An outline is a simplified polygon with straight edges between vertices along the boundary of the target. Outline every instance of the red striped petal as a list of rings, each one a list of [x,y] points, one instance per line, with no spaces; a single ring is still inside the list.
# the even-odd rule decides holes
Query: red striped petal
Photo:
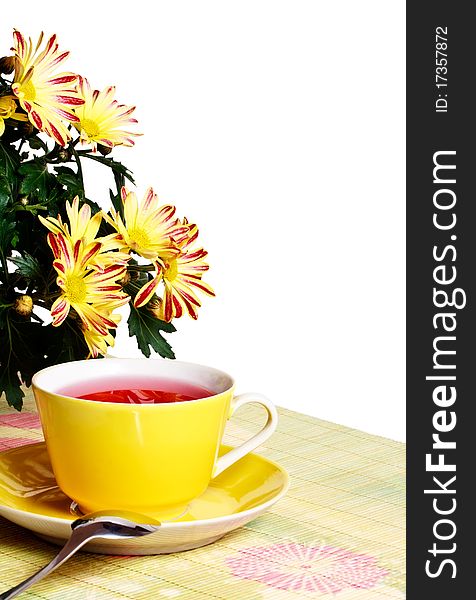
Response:
[[[98,142],[99,143],[110,148],[113,148],[114,146],[113,142],[105,138],[102,138],[97,140]]]
[[[164,303],[164,319],[166,322],[170,322],[172,320],[173,316],[173,306],[172,295],[171,291],[166,291],[163,301]]]
[[[161,278],[158,276],[143,286],[139,291],[136,296],[134,300],[134,307],[138,308],[144,305],[149,301],[156,289],[159,283]]]
[[[53,327],[57,327],[61,325],[64,321],[68,315],[69,311],[68,312],[64,311],[64,312],[58,315],[56,319],[55,317],[52,322]]]
[[[50,66],[54,66],[58,64],[67,58],[70,53],[71,52],[67,51],[62,54],[58,56],[55,60],[50,63]]]
[[[190,303],[188,299],[181,294],[184,302],[191,317],[196,320],[198,317],[198,315],[196,311],[194,306]]]
[[[182,281],[190,284],[190,285],[198,288],[205,293],[211,296],[215,296],[215,292],[206,284],[203,283],[198,280],[188,278],[183,276]]]
[[[200,264],[196,265],[190,264],[186,264],[186,266],[184,270],[184,275],[195,278],[200,279],[202,276],[203,272],[205,272],[209,270],[209,265],[205,264]],[[196,271],[200,272],[200,274],[198,275],[194,273]],[[192,271],[192,272],[189,272],[189,270]]]
[[[14,38],[14,44],[16,41],[16,43],[21,49],[21,51],[22,55],[25,51],[25,39],[23,36],[20,31],[15,30],[13,34]],[[12,50],[14,50],[13,47]]]
[[[53,34],[49,39],[46,46],[45,51],[46,55],[52,47],[55,42],[56,38],[56,34]]]
[[[190,239],[189,237],[188,245],[189,245],[197,239],[199,231],[197,226],[195,225],[191,226],[189,226],[190,230],[189,231]]]
[[[153,201],[155,197],[154,191],[153,191],[152,187],[149,187],[146,192],[142,208],[142,210],[145,210],[149,208]]]
[[[101,273],[102,274],[110,275],[116,272],[119,272],[125,270],[123,265],[110,265],[104,269]]]
[[[57,108],[56,107],[55,111],[57,114],[71,122],[80,122],[80,120],[78,116],[73,113]]]
[[[74,255],[74,261],[77,262],[79,253],[79,250],[81,246],[81,240],[77,240],[74,246],[73,257]]]
[[[59,101],[60,103],[68,105],[74,105],[76,106],[81,105],[85,103],[84,99],[77,97],[61,95],[57,95],[56,94],[55,99]]]
[[[73,263],[72,264],[72,259],[69,248],[63,235],[58,233],[57,237],[57,241],[62,253],[67,267],[71,267]]]
[[[182,306],[176,296],[173,296],[174,309],[176,318],[180,318],[182,316],[183,312]]]
[[[64,298],[60,298],[52,305],[51,315],[53,319],[52,325],[56,327],[62,324],[68,315],[70,308],[70,304]]]
[[[104,292],[102,291],[116,291],[122,289],[122,286],[119,284],[115,284],[117,285],[101,286],[96,287],[94,288],[98,291]]]
[[[168,205],[164,205],[159,209],[158,214],[164,217],[164,220],[168,220],[174,215],[176,211],[176,207],[174,206]]]
[[[56,270],[61,272],[61,273],[65,274],[65,268],[62,262],[58,260],[54,260],[53,262],[53,266]]]
[[[200,302],[199,302],[192,296],[186,291],[182,289],[178,290],[177,291],[184,299],[193,304],[196,306],[201,307]]]
[[[50,122],[48,122],[48,125],[50,130],[53,135],[54,139],[58,142],[59,145],[64,146],[66,145],[66,142],[54,125]]]
[[[102,327],[97,323],[93,321],[89,320],[88,319],[88,323],[92,326],[95,331],[103,336],[107,335],[108,331],[107,332],[107,328]]]
[[[108,318],[103,315],[100,316],[102,317],[100,317],[103,323],[109,328],[116,328],[117,326],[117,324],[112,320]]]
[[[81,262],[81,267],[84,267],[89,260],[98,253],[101,248],[102,244],[99,242],[98,242],[91,244],[91,245],[88,251],[83,255]]]
[[[78,77],[77,75],[66,75],[64,76],[55,78],[48,80],[47,84],[48,83],[54,85],[71,82],[75,81],[79,78]]]
[[[208,254],[208,252],[201,248],[194,251],[186,254],[183,258],[187,262],[195,260],[200,260],[198,259],[205,258]]]
[[[40,130],[42,129],[43,125],[41,118],[36,111],[31,111],[30,114],[34,122],[36,127]]]
[[[61,253],[56,238],[56,236],[52,233],[51,232],[47,234],[47,240],[52,250],[55,257],[55,258],[59,258]]]
[[[59,313],[63,311],[67,304],[65,300],[63,298],[62,302],[57,303],[54,309],[51,310],[51,315],[54,316],[58,315]]]

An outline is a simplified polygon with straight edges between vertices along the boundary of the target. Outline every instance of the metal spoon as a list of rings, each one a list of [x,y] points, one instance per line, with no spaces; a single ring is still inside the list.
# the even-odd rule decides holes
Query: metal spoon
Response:
[[[72,535],[53,560],[33,575],[14,587],[0,594],[0,600],[8,600],[15,597],[35,583],[42,579],[69,559],[72,555],[89,541],[96,538],[117,539],[138,537],[148,535],[158,530],[160,526],[160,522],[140,514],[121,511],[101,511],[87,514],[71,523]]]

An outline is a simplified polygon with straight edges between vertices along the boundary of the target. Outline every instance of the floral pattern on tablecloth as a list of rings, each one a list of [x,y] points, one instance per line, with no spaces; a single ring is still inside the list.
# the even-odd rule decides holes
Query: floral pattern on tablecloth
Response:
[[[258,581],[274,588],[289,591],[318,592],[322,594],[335,594],[347,588],[360,589],[369,589],[375,587],[388,574],[387,570],[379,566],[375,558],[365,554],[356,554],[345,549],[326,545],[306,545],[294,542],[278,543],[265,546],[255,546],[240,550],[235,556],[227,557],[226,563],[236,577],[243,579]]]

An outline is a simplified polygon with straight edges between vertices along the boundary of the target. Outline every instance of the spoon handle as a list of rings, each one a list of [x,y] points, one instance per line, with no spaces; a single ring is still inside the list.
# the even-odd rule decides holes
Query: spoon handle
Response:
[[[0,594],[0,600],[8,600],[15,597],[35,583],[42,579],[47,575],[57,568],[72,556],[79,549],[90,540],[98,536],[98,529],[97,524],[90,523],[74,529],[70,538],[56,556],[49,563],[34,574],[19,584]]]

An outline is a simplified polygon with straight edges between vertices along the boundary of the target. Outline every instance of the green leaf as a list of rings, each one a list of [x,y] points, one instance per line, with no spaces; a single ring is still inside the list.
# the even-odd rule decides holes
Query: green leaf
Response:
[[[8,404],[13,407],[18,411],[22,410],[24,393],[21,387],[21,383],[16,372],[13,372],[9,369],[0,367],[0,397],[4,392],[8,403]]]
[[[72,169],[65,166],[55,167],[56,178],[59,183],[66,188],[67,192],[66,196],[68,200],[75,197],[79,195],[80,199],[84,199],[84,191],[81,179],[76,172]]]
[[[8,144],[3,144],[0,139],[0,173],[3,173],[6,178],[10,180],[14,177],[17,168],[19,164],[19,158],[16,149]]]
[[[30,194],[34,194],[41,200],[46,200],[48,195],[49,186],[54,182],[54,177],[48,170],[47,165],[35,159],[34,161],[22,164],[19,169],[19,173],[23,175],[23,179],[20,188],[20,193],[28,195]]]
[[[81,150],[76,153],[80,156],[94,160],[103,164],[109,167],[113,170],[114,176],[119,175],[129,180],[133,184],[135,184],[131,171],[127,167],[121,163],[111,158],[104,157],[92,154],[88,151],[81,151]]]
[[[9,204],[11,208],[13,201],[13,190],[11,184],[11,180],[5,175],[0,171],[0,215],[9,209]]]
[[[33,136],[29,138],[28,139],[28,143],[31,149],[42,149],[45,153],[45,155],[48,151],[48,147],[46,143],[37,136]]]
[[[25,251],[22,256],[14,257],[10,257],[9,261],[17,266],[16,273],[30,280],[41,279],[43,278],[43,274],[41,266],[36,258],[32,256]]]
[[[14,247],[18,241],[18,236],[16,230],[15,214],[12,210],[13,202],[13,192],[10,179],[0,171],[0,251],[6,256],[10,254],[11,247]]]
[[[16,227],[13,214],[11,213],[3,213],[0,209],[0,251],[7,257],[10,253],[11,247],[15,242],[15,238],[17,241],[17,236]]]
[[[151,348],[157,352],[161,357],[173,359],[175,355],[170,345],[161,334],[160,331],[171,333],[176,331],[175,327],[170,323],[165,322],[155,318],[143,307],[135,308],[131,303],[130,308],[130,313],[128,321],[130,337],[136,336],[138,347],[145,356],[149,357],[151,353]]]
[[[115,195],[111,189],[109,189],[109,193],[111,202],[114,208],[124,220],[124,206],[121,200],[120,192],[116,193]]]
[[[56,185],[49,190],[47,199],[42,202],[47,208],[47,214],[51,216],[57,217],[58,213],[65,209],[65,200],[68,199],[65,195],[65,192],[60,185]]]
[[[77,322],[67,318],[61,327],[56,327],[48,326],[50,340],[48,345],[47,356],[47,360],[48,364],[56,364],[84,359],[88,356],[89,350],[87,346],[83,335]]]
[[[3,340],[3,332],[1,331],[6,325],[6,320],[8,312],[8,311],[13,303],[4,303],[4,302],[0,297],[0,334],[1,335]]]

